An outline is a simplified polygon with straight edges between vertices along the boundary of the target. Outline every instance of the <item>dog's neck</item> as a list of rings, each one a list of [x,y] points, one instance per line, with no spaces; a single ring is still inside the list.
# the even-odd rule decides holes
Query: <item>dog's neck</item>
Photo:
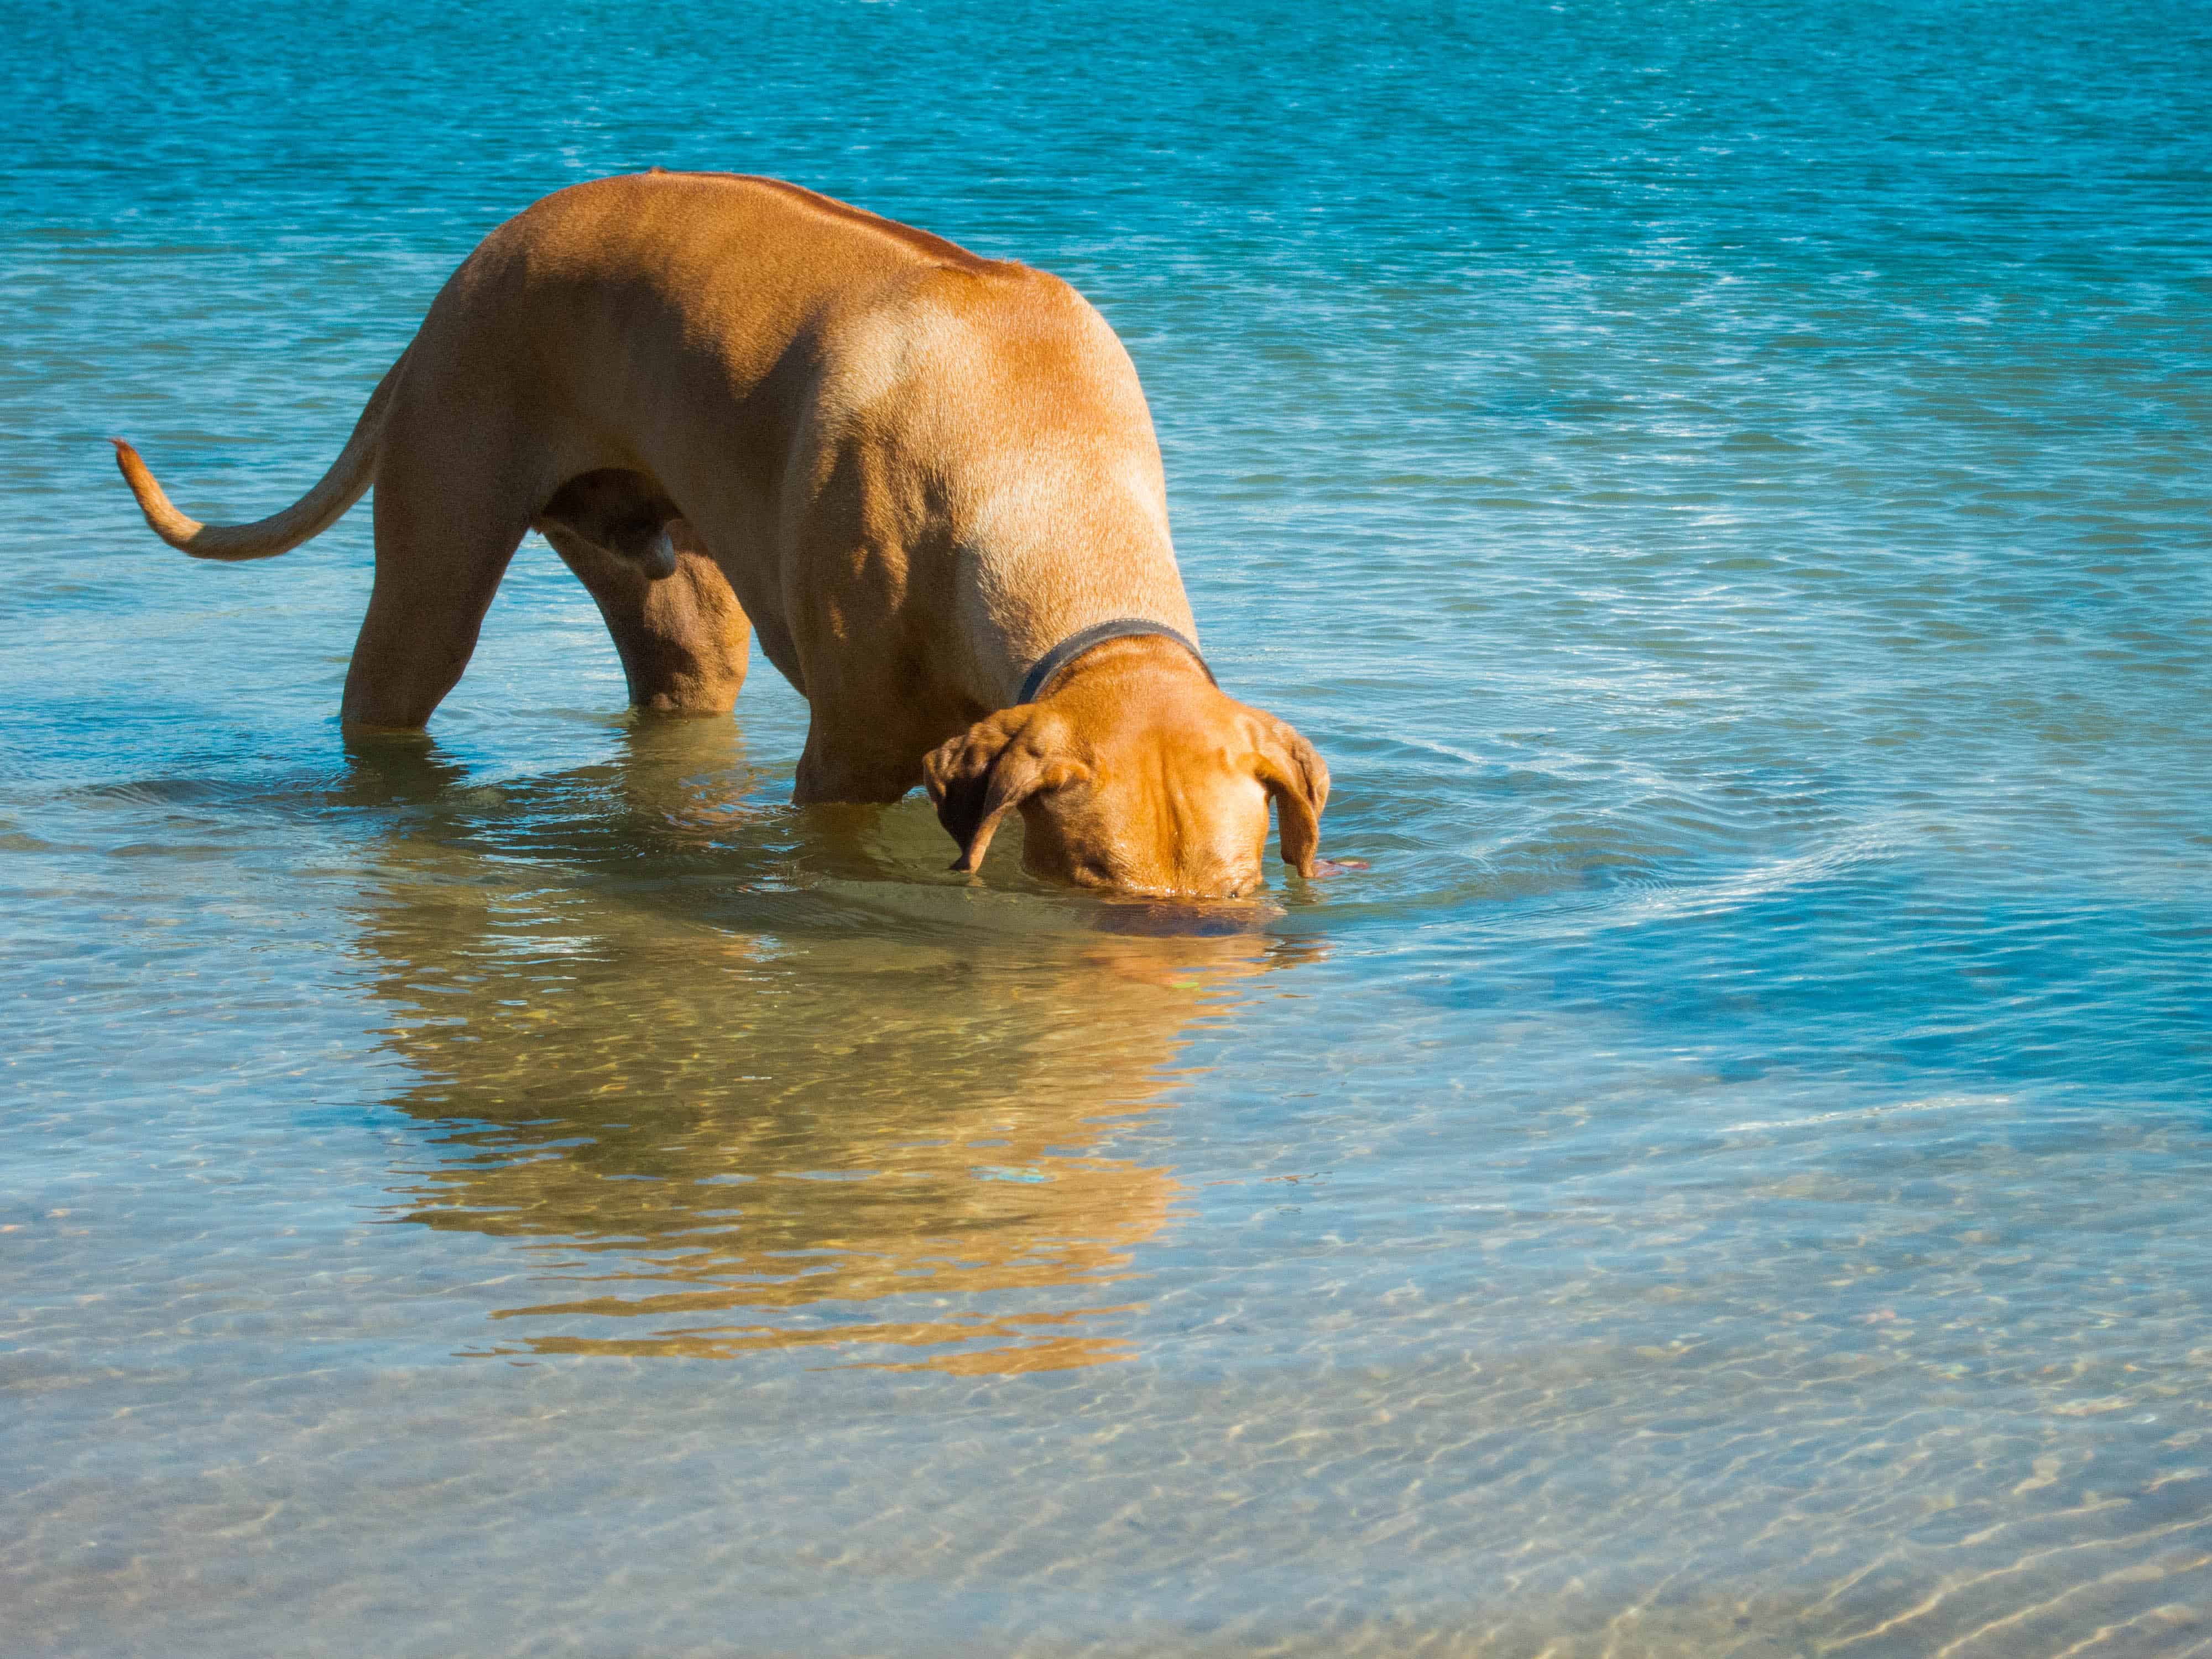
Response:
[[[1211,684],[1218,684],[1196,643],[1180,630],[1148,619],[1125,617],[1094,624],[1067,636],[1037,658],[1026,674],[1015,700],[1017,705],[1032,703],[1048,693],[1057,682],[1089,653],[1113,641],[1154,637],[1170,641],[1188,653]]]

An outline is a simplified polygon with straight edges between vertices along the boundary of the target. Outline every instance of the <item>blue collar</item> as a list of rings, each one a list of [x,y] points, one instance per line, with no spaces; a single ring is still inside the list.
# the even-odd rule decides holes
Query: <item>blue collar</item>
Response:
[[[1031,703],[1048,689],[1053,680],[1079,656],[1099,645],[1118,638],[1154,636],[1167,638],[1183,647],[1196,660],[1211,684],[1218,684],[1195,644],[1180,632],[1159,623],[1126,617],[1093,625],[1066,638],[1038,659],[1024,680],[1015,704]]]

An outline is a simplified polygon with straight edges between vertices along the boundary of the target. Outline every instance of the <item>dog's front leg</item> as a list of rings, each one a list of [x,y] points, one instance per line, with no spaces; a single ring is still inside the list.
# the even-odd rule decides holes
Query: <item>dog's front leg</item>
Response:
[[[897,801],[921,782],[921,750],[883,732],[842,728],[817,706],[814,710],[806,742],[795,773],[793,801],[799,805],[829,804],[886,804]]]

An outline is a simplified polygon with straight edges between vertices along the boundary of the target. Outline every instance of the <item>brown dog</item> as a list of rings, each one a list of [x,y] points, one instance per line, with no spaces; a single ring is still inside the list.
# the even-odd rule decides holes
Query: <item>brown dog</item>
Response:
[[[1218,691],[1191,640],[1196,631],[1170,544],[1161,460],[1135,371],[1106,322],[1066,283],[774,180],[659,172],[576,185],[541,201],[493,233],[448,281],[326,476],[293,507],[248,526],[204,526],[175,510],[131,446],[116,444],[123,472],[156,533],[195,556],[240,561],[279,555],[328,527],[374,484],[375,577],[345,686],[342,716],[352,728],[418,729],[461,675],[503,569],[528,529],[540,530],[594,596],[615,641],[638,707],[677,713],[726,713],[744,679],[749,631],[811,705],[795,801],[890,802],[923,781],[972,871],[1009,808],[1021,808],[1031,871],[1079,885],[1163,895],[1236,896],[1258,885],[1271,798],[1286,862],[1311,875],[1328,774],[1311,746],[1285,724]]]

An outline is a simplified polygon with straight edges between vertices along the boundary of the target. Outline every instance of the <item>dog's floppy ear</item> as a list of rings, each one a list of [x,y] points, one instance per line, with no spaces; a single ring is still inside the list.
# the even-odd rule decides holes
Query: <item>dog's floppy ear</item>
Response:
[[[1326,805],[1331,780],[1326,765],[1310,744],[1286,723],[1267,717],[1261,720],[1255,771],[1278,809],[1279,845],[1283,860],[1302,876],[1311,878],[1318,848],[1319,820]]]
[[[971,872],[978,869],[995,832],[1006,812],[1030,797],[1088,777],[1090,769],[1065,754],[1066,721],[1030,704],[994,713],[931,752],[924,760],[925,782],[942,825],[963,848],[951,869]]]

